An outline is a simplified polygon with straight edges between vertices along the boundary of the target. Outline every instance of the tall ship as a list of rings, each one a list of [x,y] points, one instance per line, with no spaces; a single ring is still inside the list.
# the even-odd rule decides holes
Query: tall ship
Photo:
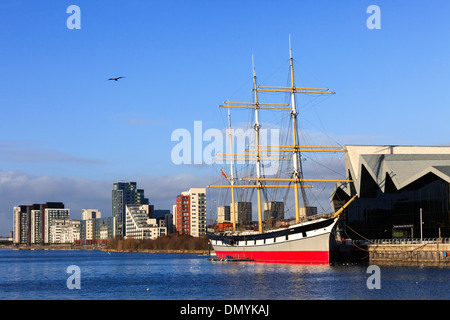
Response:
[[[221,173],[228,183],[208,186],[212,188],[219,188],[231,194],[231,203],[229,207],[229,219],[222,215],[219,228],[207,233],[218,259],[240,259],[258,262],[268,262],[314,264],[329,264],[333,259],[336,224],[342,212],[356,197],[352,198],[337,211],[333,213],[312,216],[304,220],[308,204],[305,188],[312,188],[312,184],[320,182],[351,182],[351,180],[305,178],[303,167],[304,155],[310,153],[331,153],[346,152],[342,146],[316,146],[300,144],[298,113],[296,102],[296,94],[329,95],[336,94],[327,88],[296,87],[294,80],[294,69],[291,44],[289,39],[289,80],[286,86],[258,86],[255,68],[253,64],[253,102],[226,102],[219,107],[228,108],[228,124],[229,144],[226,153],[216,155],[223,157],[215,159],[230,164],[229,175],[221,167]],[[233,145],[230,109],[251,109],[251,125],[254,135],[253,142],[247,146],[243,153],[237,153]],[[279,128],[284,131],[283,144],[267,144],[261,138],[261,112],[275,110],[285,113],[287,128]],[[278,194],[286,194],[293,189],[295,219],[286,220],[277,223],[274,219],[277,207],[282,211],[287,197],[282,201],[269,201],[267,193],[279,190]],[[256,190],[258,223],[242,230],[242,226],[246,224],[242,216],[251,216],[251,208],[246,208],[248,203],[237,200],[235,195],[244,190],[250,191],[251,196]],[[281,93],[285,96],[285,103],[262,102],[259,95],[263,92],[267,95]],[[264,170],[269,162],[273,165],[274,161],[281,163],[277,171],[267,175]],[[252,170],[244,172],[236,170],[236,165],[239,161]],[[263,197],[267,200],[263,204]],[[263,208],[265,217],[263,221]]]

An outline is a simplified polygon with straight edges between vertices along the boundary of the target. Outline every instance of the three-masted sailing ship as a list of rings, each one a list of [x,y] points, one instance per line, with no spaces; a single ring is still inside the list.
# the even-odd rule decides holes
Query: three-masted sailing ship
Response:
[[[349,180],[327,179],[308,179],[304,178],[301,162],[302,154],[312,152],[345,152],[344,148],[337,146],[310,146],[300,145],[298,130],[298,125],[296,101],[296,94],[300,93],[315,94],[336,94],[327,88],[295,87],[292,48],[290,48],[290,86],[257,86],[255,69],[253,66],[253,88],[254,98],[253,102],[227,102],[219,107],[254,109],[254,116],[255,144],[248,147],[246,154],[238,154],[234,152],[230,133],[229,153],[225,153],[226,158],[231,164],[230,178],[222,171],[223,175],[228,179],[230,185],[211,185],[210,188],[229,188],[231,192],[231,202],[230,211],[232,231],[208,233],[211,244],[216,254],[218,259],[242,259],[263,262],[304,263],[315,264],[327,264],[331,262],[334,242],[334,229],[340,215],[356,196],[346,203],[334,214],[314,220],[302,222],[300,218],[301,207],[300,202],[303,198],[300,194],[302,189],[312,187],[305,183],[326,182],[352,182]],[[294,188],[295,222],[289,225],[269,230],[263,227],[262,210],[262,191],[268,188]],[[266,109],[284,109],[291,114],[289,121],[292,127],[290,144],[285,145],[262,145],[260,139],[260,129],[259,112]],[[238,231],[236,227],[237,209],[235,202],[234,192],[240,188],[255,188],[257,194],[258,230],[250,231]],[[261,174],[262,162],[266,160],[275,160],[291,162],[291,167],[287,178],[278,177],[268,178]],[[233,175],[233,162],[242,158],[255,164],[256,176],[237,180]],[[290,104],[265,103],[258,100],[258,92],[279,92],[290,94]],[[228,119],[231,128],[230,113]]]

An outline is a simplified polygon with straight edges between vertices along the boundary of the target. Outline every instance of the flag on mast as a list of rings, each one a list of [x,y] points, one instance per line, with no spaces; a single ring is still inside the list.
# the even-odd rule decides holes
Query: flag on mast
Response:
[[[223,170],[224,169],[221,169],[222,175],[228,180],[229,180],[227,176]]]

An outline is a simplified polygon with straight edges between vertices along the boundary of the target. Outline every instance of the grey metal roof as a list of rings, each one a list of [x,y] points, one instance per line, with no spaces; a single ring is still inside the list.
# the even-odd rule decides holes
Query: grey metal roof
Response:
[[[401,189],[424,176],[431,173],[450,183],[450,147],[386,146],[346,146],[347,151],[345,163],[347,175],[353,179],[356,192],[360,194],[362,184],[367,183],[362,176],[363,168],[367,171],[373,180],[380,188],[384,193],[385,189],[386,176],[389,175],[397,189]],[[338,184],[333,192],[338,188],[350,195],[350,188],[344,184]]]

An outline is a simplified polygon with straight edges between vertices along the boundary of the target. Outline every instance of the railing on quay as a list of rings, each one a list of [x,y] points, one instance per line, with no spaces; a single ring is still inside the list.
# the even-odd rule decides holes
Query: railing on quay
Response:
[[[419,238],[407,239],[404,238],[400,239],[376,239],[358,240],[346,239],[345,242],[347,244],[367,245],[372,244],[450,244],[450,238],[425,238],[421,239]]]

